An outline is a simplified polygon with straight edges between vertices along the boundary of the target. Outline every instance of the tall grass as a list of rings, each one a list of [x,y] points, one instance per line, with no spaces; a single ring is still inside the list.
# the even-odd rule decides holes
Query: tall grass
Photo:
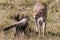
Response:
[[[15,32],[14,28],[13,28],[3,33],[3,32],[1,32],[3,29],[14,23],[14,22],[17,22],[14,19],[17,14],[17,13],[20,13],[20,14],[24,13],[25,16],[29,16],[29,17],[31,21],[29,21],[29,25],[31,27],[32,30],[34,30],[34,31],[32,31],[32,33],[30,35],[33,35],[33,36],[29,37],[30,40],[37,40],[38,38],[36,34],[34,34],[34,31],[35,31],[35,26],[34,23],[32,22],[31,21],[34,21],[34,19],[33,19],[33,7],[36,2],[45,3],[47,5],[47,27],[46,27],[47,29],[46,29],[46,40],[60,40],[60,31],[59,30],[60,30],[60,0],[8,0],[4,2],[0,2],[0,6],[1,7],[0,10],[6,10],[6,13],[2,14],[4,16],[0,17],[0,33],[2,36],[0,36],[0,38],[1,40],[15,40],[15,39],[13,35],[14,35]],[[0,12],[0,16],[1,16],[1,12]],[[1,37],[3,38],[1,39]],[[40,40],[42,40],[42,38]],[[7,38],[5,39],[5,38]],[[0,0],[1,1],[1,0]],[[1,33],[2,33],[2,34]],[[4,34],[4,35],[3,35]],[[3,36],[3,37],[2,36]],[[17,40],[18,40],[18,39]]]

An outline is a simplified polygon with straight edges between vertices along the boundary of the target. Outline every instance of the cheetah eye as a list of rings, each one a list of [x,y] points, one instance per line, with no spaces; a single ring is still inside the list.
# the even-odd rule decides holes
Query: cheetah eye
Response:
[[[43,8],[42,10],[44,10]]]

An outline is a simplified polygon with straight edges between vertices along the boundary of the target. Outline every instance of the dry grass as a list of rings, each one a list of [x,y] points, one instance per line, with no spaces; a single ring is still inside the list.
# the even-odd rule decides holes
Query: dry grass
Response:
[[[16,22],[14,19],[14,17],[18,14],[16,13],[20,13],[20,14],[24,13],[25,15],[26,17],[26,15],[30,17],[29,18],[33,21],[33,15],[32,17],[33,11],[33,5],[37,2],[45,3],[47,6],[47,10],[48,8],[47,13],[47,23],[46,36],[44,39],[42,38],[39,39],[42,40],[60,40],[60,0],[0,0],[0,40],[18,40],[18,38],[17,37],[13,38],[15,37],[13,36],[15,32],[15,28],[13,28],[5,32],[1,31],[8,26],[14,24],[12,23]],[[30,33],[31,37],[25,37],[27,36],[22,33],[23,37],[23,40],[25,40],[27,38],[30,40],[38,40],[38,38],[36,34],[35,35],[33,31]],[[30,21],[29,20],[29,25],[31,28],[31,29],[35,30],[34,25],[34,23]],[[24,9],[23,10],[23,8],[24,8]],[[28,34],[29,34],[29,33],[28,32]],[[22,38],[22,37],[21,36],[21,38]],[[19,39],[20,39],[20,38],[19,37]]]

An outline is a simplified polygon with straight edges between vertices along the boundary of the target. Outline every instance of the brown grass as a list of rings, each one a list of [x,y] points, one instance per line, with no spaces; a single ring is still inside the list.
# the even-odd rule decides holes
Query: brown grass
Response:
[[[11,1],[10,0],[0,0],[0,40],[19,40],[20,39],[20,37],[19,38],[17,37],[14,38],[15,28],[13,28],[4,32],[2,30],[8,26],[13,24],[13,23],[17,21],[14,20],[14,18],[17,15],[17,12],[21,14],[23,13],[25,14],[25,16],[29,16],[29,18],[33,21],[33,15],[32,14],[33,14],[33,6],[37,2],[45,3],[47,5],[47,9],[49,10],[47,12],[48,14],[47,14],[47,27],[46,27],[47,29],[46,29],[46,35],[44,39],[41,37],[40,40],[60,40],[60,0],[11,0]],[[23,40],[26,40],[26,38],[30,40],[38,40],[38,35],[34,34],[36,32],[32,31],[32,32],[28,32],[28,35],[30,33],[30,37],[26,36],[26,35],[24,35],[24,33],[22,33],[22,37],[21,37]],[[33,22],[29,21],[29,27],[31,27],[32,30],[35,30],[35,28],[34,28],[34,23]],[[25,8],[23,9],[23,8]],[[23,38],[22,37],[23,37]]]

